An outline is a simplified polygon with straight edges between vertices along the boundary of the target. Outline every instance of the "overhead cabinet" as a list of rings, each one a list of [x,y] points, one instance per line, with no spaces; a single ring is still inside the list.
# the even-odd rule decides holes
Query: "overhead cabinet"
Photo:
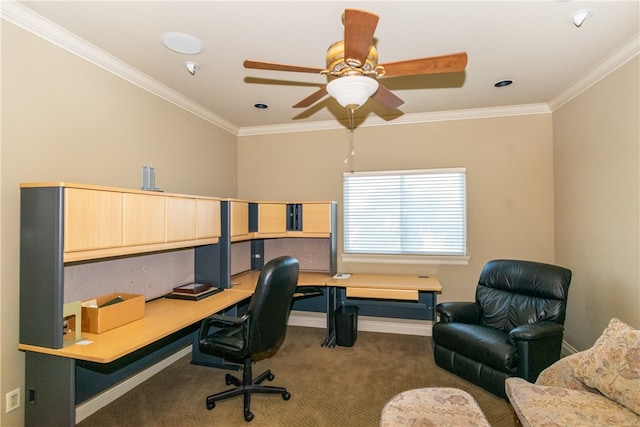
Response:
[[[296,203],[265,201],[251,202],[236,200],[228,200],[230,222],[229,227],[231,241],[236,241],[265,238],[299,237],[328,238],[334,232],[333,228],[335,223],[335,202],[306,202]]]
[[[123,197],[122,193],[74,188],[66,188],[64,192],[64,252],[74,252],[118,247],[123,245]]]
[[[220,201],[216,199],[195,199],[196,205],[196,238],[199,239],[218,238],[221,234],[221,210]]]
[[[229,223],[230,237],[232,241],[247,239],[251,237],[249,233],[249,203],[245,201],[231,200],[229,203]]]
[[[288,216],[287,221],[288,235],[291,237],[323,237],[331,233],[334,222],[333,213],[333,202],[304,202],[304,203],[287,204],[287,212]]]
[[[63,242],[64,260],[66,262],[108,257],[216,243],[221,235],[220,200],[216,198],[157,193],[92,186],[60,184],[64,201],[63,220],[64,238]]]
[[[286,236],[287,228],[287,204],[285,203],[260,202],[256,204],[258,212],[258,219],[257,234],[261,237],[282,237]]]
[[[160,196],[141,194],[129,194],[125,193],[123,196],[124,202],[122,215],[123,217],[123,247],[132,246],[164,243],[165,239],[165,225],[167,220],[166,209],[167,200],[164,196]]]

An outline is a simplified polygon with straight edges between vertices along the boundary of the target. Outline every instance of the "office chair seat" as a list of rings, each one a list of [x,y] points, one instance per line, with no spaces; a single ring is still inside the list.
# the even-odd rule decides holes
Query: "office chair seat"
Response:
[[[253,379],[252,366],[254,361],[274,355],[284,340],[291,303],[297,283],[299,271],[299,263],[295,258],[284,256],[269,261],[261,270],[255,290],[246,313],[240,317],[221,315],[215,315],[203,320],[198,338],[201,352],[215,354],[223,353],[235,359],[242,359],[242,381],[230,374],[225,375],[225,385],[235,385],[236,387],[206,397],[206,407],[210,410],[214,408],[217,401],[240,395],[244,395],[244,419],[248,422],[252,421],[255,415],[250,411],[251,393],[261,393],[280,394],[284,400],[290,400],[291,394],[283,387],[266,386],[261,384],[265,379],[272,381],[275,377],[269,369]]]

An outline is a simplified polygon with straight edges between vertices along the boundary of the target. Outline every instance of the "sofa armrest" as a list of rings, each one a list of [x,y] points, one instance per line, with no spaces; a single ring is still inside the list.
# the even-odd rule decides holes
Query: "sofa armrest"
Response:
[[[480,310],[477,304],[473,302],[446,302],[436,305],[436,311],[440,316],[440,321],[446,323],[455,322],[462,323],[475,324],[479,323],[480,315]]]
[[[544,426],[624,426],[635,426],[640,424],[640,416],[627,408],[601,395],[558,387],[545,386],[536,384],[531,384],[520,378],[512,377],[505,380],[505,392],[520,422],[523,427]]]

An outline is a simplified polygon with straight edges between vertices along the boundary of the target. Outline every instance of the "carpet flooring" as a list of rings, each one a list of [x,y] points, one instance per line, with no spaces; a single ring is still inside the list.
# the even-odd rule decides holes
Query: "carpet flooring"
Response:
[[[286,387],[293,397],[285,402],[280,395],[254,394],[251,408],[255,416],[251,423],[244,422],[241,396],[215,403],[216,407],[210,411],[205,408],[205,396],[226,389],[224,375],[230,371],[200,366],[191,365],[189,356],[184,357],[118,399],[81,422],[79,427],[112,426],[171,426],[239,426],[243,425],[276,427],[325,426],[373,427],[378,426],[383,405],[396,394],[410,389],[428,387],[455,387],[465,390],[476,399],[493,427],[517,427],[517,421],[509,403],[436,366],[433,357],[430,338],[424,337],[359,331],[356,343],[351,347],[322,348],[320,344],[325,335],[323,329],[290,326],[283,345],[273,357],[257,362],[254,366],[254,376],[270,368],[276,378],[269,384]]]

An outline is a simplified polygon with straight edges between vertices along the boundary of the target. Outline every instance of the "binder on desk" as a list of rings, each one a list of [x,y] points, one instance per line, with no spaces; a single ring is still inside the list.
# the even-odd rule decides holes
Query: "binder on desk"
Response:
[[[166,296],[167,298],[189,300],[196,301],[205,298],[223,291],[223,288],[214,287],[210,284],[192,283],[193,284],[184,285],[176,288]]]
[[[183,285],[173,288],[173,292],[191,294],[197,294],[208,290],[213,286],[208,283],[191,283]]]

